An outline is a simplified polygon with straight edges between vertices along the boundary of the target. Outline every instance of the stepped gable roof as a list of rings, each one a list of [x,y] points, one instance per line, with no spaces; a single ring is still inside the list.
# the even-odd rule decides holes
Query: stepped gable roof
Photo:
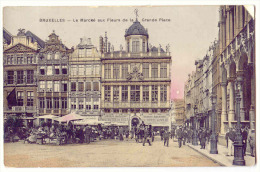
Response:
[[[12,36],[4,27],[3,29],[3,38],[6,40],[8,45],[12,42],[11,41]]]
[[[137,20],[126,30],[125,37],[132,35],[143,35],[148,37],[149,36],[146,29],[144,28],[138,20]]]
[[[30,31],[27,31],[25,34],[26,36],[31,37],[33,42],[37,42],[42,49],[45,45],[45,42],[37,36]]]

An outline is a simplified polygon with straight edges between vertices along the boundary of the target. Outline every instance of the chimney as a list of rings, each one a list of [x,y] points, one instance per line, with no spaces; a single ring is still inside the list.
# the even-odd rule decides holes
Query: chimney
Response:
[[[105,32],[105,38],[104,42],[105,40],[104,45],[104,52],[107,52],[107,40],[108,40],[107,36],[107,32]]]
[[[100,36],[99,41],[99,49],[102,54],[103,52],[103,38],[104,37]]]
[[[108,53],[110,53],[110,42],[108,42]]]
[[[92,45],[91,38],[88,38],[87,41],[87,45]]]

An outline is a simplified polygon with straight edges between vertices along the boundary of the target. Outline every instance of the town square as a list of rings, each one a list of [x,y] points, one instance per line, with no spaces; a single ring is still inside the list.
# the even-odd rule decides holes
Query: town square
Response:
[[[3,119],[4,167],[227,167],[256,166],[256,88],[255,9],[253,5],[212,5],[208,6],[99,7],[5,7],[3,11]]]

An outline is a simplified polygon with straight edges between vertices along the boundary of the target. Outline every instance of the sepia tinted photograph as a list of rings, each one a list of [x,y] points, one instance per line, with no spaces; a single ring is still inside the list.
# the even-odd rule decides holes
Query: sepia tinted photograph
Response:
[[[256,166],[256,78],[255,13],[256,9],[254,5],[222,5],[116,6],[3,6],[3,28],[2,80],[3,92],[2,96],[3,140],[3,163],[5,168],[52,167],[226,167]]]

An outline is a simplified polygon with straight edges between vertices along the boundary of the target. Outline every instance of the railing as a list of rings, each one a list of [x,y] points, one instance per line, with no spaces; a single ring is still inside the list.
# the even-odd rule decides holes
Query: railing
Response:
[[[36,110],[36,106],[13,106],[10,108],[8,107],[4,108],[4,111],[9,112],[35,112]]]
[[[138,58],[142,57],[144,58],[148,57],[146,58],[155,57],[170,57],[170,53],[163,52],[157,53],[159,52],[146,52],[134,53],[120,52],[122,53],[115,52],[117,53],[110,52],[112,53],[107,53],[102,55],[101,59],[104,58],[117,58],[121,57],[128,58],[126,57],[131,58]]]

